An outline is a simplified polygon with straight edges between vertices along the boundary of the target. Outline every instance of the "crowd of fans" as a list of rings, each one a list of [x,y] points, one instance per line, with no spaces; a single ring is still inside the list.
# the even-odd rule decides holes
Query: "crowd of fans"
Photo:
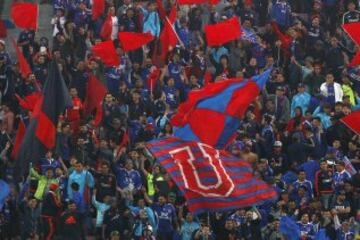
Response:
[[[286,239],[279,229],[281,216],[291,217],[300,227],[302,240],[317,239],[319,230],[324,230],[329,239],[344,240],[359,239],[360,221],[360,138],[341,122],[341,118],[360,108],[360,67],[348,65],[358,48],[340,26],[344,23],[360,22],[359,1],[333,0],[230,0],[216,4],[177,5],[178,15],[174,28],[182,43],[170,51],[165,62],[159,60],[161,45],[159,35],[164,24],[159,15],[157,3],[152,1],[147,2],[106,0],[106,8],[103,16],[94,22],[91,17],[91,0],[53,0],[54,16],[49,24],[53,25],[53,40],[43,37],[41,31],[22,30],[17,41],[33,72],[23,79],[17,61],[9,56],[5,42],[0,39],[0,90],[1,94],[0,177],[11,185],[11,192],[0,212],[0,239],[107,239],[212,240],[260,239],[269,240]],[[187,209],[186,202],[176,184],[145,148],[144,142],[161,137],[172,135],[173,129],[169,121],[181,102],[185,101],[190,91],[202,88],[206,82],[204,74],[212,73],[212,83],[236,77],[248,78],[260,73],[269,66],[273,66],[272,77],[257,99],[248,107],[237,136],[227,150],[253,166],[254,176],[274,186],[278,193],[278,201],[264,205],[194,216]],[[50,59],[56,59],[73,101],[73,108],[66,111],[59,119],[55,148],[47,152],[39,165],[31,166],[21,183],[14,182],[13,169],[14,161],[11,157],[14,136],[20,119],[27,123],[31,114],[19,106],[15,93],[23,98],[41,89],[47,77]],[[237,16],[241,22],[243,34],[239,39],[219,47],[207,47],[204,35],[204,26],[228,19]],[[91,73],[107,85],[108,91],[102,103],[103,114],[100,126],[95,126],[93,117],[84,117],[83,106],[86,95],[88,78]],[[121,63],[118,67],[107,67],[90,52],[91,47],[100,40],[101,25],[110,14],[113,27],[111,36]],[[116,37],[119,31],[144,32],[151,31],[156,40],[140,49],[125,53]],[[146,80],[155,67],[162,71],[154,88],[150,88]],[[178,3],[174,0],[162,1],[166,11]],[[281,34],[292,40],[287,45],[281,41]]]

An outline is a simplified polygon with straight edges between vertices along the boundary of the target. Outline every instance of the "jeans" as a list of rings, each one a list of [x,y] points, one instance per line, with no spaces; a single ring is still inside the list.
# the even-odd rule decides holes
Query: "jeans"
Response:
[[[332,203],[333,199],[333,194],[331,193],[322,193],[320,197],[320,201],[321,201],[323,207],[328,210],[330,207]]]

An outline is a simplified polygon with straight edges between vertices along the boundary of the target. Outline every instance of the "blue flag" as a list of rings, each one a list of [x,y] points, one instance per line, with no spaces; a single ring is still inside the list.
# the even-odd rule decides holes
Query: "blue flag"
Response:
[[[320,229],[318,233],[316,234],[315,239],[320,240],[330,240],[330,239],[326,234],[326,230],[324,229]]]
[[[0,210],[2,209],[5,202],[5,200],[9,194],[10,192],[10,188],[8,184],[4,181],[0,179]]]
[[[288,240],[299,240],[300,238],[300,228],[292,218],[285,216],[283,217],[282,217],[280,221],[280,225],[279,229],[280,233],[287,237]]]

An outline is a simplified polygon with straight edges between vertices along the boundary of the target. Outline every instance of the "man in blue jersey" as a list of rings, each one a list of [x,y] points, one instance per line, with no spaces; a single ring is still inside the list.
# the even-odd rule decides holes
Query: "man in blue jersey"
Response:
[[[158,218],[158,224],[157,239],[162,240],[167,240],[172,239],[174,234],[177,229],[178,231],[178,224],[177,220],[175,206],[170,203],[167,202],[167,200],[166,195],[162,194],[158,197],[158,202],[154,204],[153,205],[152,207]]]
[[[309,222],[309,215],[306,213],[304,213],[301,218],[301,221],[297,223],[300,229],[300,233],[301,237],[299,237],[303,240],[310,240],[315,239],[315,229],[313,224]]]

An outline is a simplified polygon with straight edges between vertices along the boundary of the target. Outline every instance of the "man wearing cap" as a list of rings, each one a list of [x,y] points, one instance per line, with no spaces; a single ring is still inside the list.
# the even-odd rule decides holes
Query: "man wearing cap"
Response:
[[[293,96],[293,98],[291,102],[291,117],[295,117],[295,109],[296,107],[300,107],[302,109],[302,113],[305,113],[307,110],[310,103],[311,95],[305,91],[305,87],[303,83],[299,83],[297,89],[298,93],[297,94]]]
[[[269,159],[269,163],[271,167],[274,171],[282,171],[286,169],[287,169],[287,156],[282,151],[282,142],[280,141],[275,141],[274,145],[273,146],[273,151],[270,158]]]
[[[346,171],[345,167],[345,163],[342,161],[338,161],[336,164],[336,171],[334,175],[333,176],[333,187],[335,191],[336,194],[339,194],[340,191],[344,189],[345,180],[346,181],[347,181],[351,179],[351,175]]]
[[[275,95],[269,95],[269,99],[274,101],[275,105],[275,114],[276,120],[280,122],[287,123],[290,117],[290,104],[288,99],[286,95],[285,97],[285,88],[282,86],[278,86],[276,89]]]

